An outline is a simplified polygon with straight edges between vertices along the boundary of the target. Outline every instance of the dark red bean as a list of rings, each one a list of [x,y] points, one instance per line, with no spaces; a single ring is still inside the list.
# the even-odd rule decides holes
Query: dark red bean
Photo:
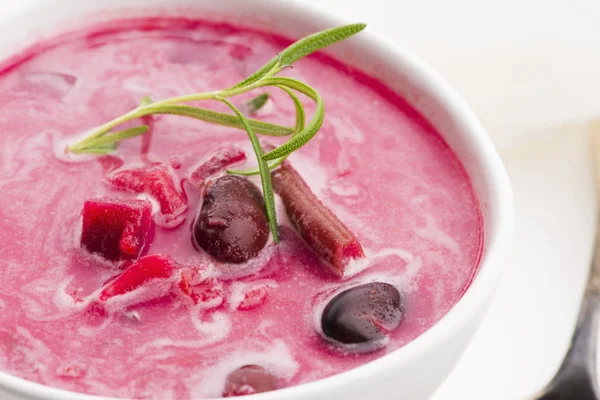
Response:
[[[192,231],[194,243],[220,261],[235,263],[241,263],[256,256],[265,247],[269,234],[269,229],[263,197],[259,189],[247,179],[237,176],[228,175],[218,179],[210,184],[205,191],[203,202],[199,213],[194,221]]]
[[[279,194],[285,206],[286,212],[301,236],[314,252],[321,257],[336,274],[342,276],[345,268],[349,261],[366,256],[361,245],[356,237],[317,197],[311,190],[302,178],[288,162],[284,162],[280,168],[272,173],[272,181],[275,192]]]
[[[342,344],[372,344],[382,339],[390,332],[397,328],[401,321],[403,314],[400,294],[394,286],[387,283],[374,282],[374,283],[363,284],[341,292],[331,299],[323,311],[321,319],[322,330],[326,337]]]
[[[231,397],[247,395],[272,391],[276,389],[276,380],[274,376],[268,372],[263,367],[256,365],[247,365],[233,371],[227,376],[222,397]]]

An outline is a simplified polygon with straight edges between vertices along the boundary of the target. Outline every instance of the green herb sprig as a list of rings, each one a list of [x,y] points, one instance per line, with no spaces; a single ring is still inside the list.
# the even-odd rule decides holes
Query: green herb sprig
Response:
[[[248,101],[245,105],[245,108],[249,115],[253,115],[257,113],[267,102],[270,96],[269,93],[263,93]]]
[[[149,127],[145,125],[114,132],[113,129],[128,121],[149,115],[166,114],[183,116],[234,128],[245,130],[252,144],[259,168],[244,170],[227,170],[228,173],[243,175],[260,175],[267,214],[274,241],[278,242],[278,232],[270,170],[281,164],[290,154],[305,145],[318,132],[324,121],[324,103],[319,93],[309,85],[293,78],[277,76],[278,73],[298,60],[323,48],[352,36],[364,29],[367,25],[360,23],[331,28],[308,36],[292,44],[247,78],[227,89],[181,96],[155,101],[145,96],[138,107],[93,130],[83,139],[66,147],[66,151],[78,154],[107,154],[116,150],[118,145],[122,141],[142,135],[148,131]],[[267,87],[274,87],[282,90],[288,94],[294,103],[296,112],[296,122],[293,128],[261,121],[247,117],[234,105],[228,99],[256,89],[262,89]],[[286,143],[266,153],[262,149],[257,134],[271,136],[291,136]],[[224,103],[233,111],[234,115],[183,104],[201,100],[212,100]],[[316,103],[316,109],[310,121],[306,124],[306,113],[297,93],[304,95]],[[251,115],[267,101],[269,94],[261,94],[247,104]]]

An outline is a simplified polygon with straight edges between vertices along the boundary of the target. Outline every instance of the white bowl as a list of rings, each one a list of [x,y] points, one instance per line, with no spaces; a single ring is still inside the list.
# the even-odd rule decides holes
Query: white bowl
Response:
[[[431,396],[455,365],[484,317],[500,279],[504,257],[509,250],[513,232],[514,212],[512,194],[508,178],[502,163],[487,134],[469,108],[453,89],[423,62],[399,46],[367,30],[359,35],[328,50],[336,58],[356,66],[371,75],[377,75],[425,116],[438,130],[456,152],[467,169],[481,203],[484,222],[485,246],[479,271],[465,294],[449,312],[434,326],[409,344],[383,357],[354,369],[325,379],[273,392],[251,396],[256,400],[294,400],[325,399],[330,400],[397,399],[424,400]],[[355,21],[344,21],[323,11],[297,3],[274,0],[107,0],[86,1],[57,0],[39,0],[16,12],[0,24],[0,59],[45,37],[94,22],[120,17],[158,14],[163,15],[190,15],[195,9],[202,18],[222,18],[225,13],[231,22],[242,21],[246,25],[259,25],[263,29],[277,31],[291,37],[299,37],[324,28]],[[101,398],[43,386],[0,372],[0,398],[6,400],[29,399],[92,400]]]

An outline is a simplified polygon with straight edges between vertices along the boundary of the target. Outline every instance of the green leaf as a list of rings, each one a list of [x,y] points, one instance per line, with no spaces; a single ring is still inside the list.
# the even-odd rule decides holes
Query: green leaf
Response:
[[[330,45],[343,40],[365,29],[366,24],[362,23],[358,23],[327,29],[307,36],[293,43],[249,77],[235,85],[231,89],[247,86],[265,77],[266,75],[282,66],[290,65],[299,59]]]
[[[331,28],[312,34],[301,39],[289,46],[284,51],[280,53],[280,63],[282,66],[291,65],[296,61],[306,56],[330,45],[348,38],[365,29],[366,24],[362,23],[353,24]]]
[[[76,154],[108,154],[116,150],[117,146],[116,143],[106,145],[89,147],[71,148],[70,147],[70,151]]]
[[[123,140],[139,136],[145,133],[149,130],[149,126],[143,125],[142,126],[136,127],[129,129],[113,133],[99,138],[94,140],[90,145],[90,146],[95,148],[115,144]]]
[[[115,151],[117,149],[104,149],[100,148],[96,149],[97,148],[91,148],[93,149],[89,149],[83,152],[73,152],[76,154],[90,154],[103,155],[107,155]]]
[[[263,151],[257,136],[253,131],[251,126],[246,118],[241,112],[241,111],[225,98],[218,99],[227,105],[233,110],[240,120],[247,132],[256,155],[260,172],[266,211],[270,227],[273,237],[275,243],[279,243],[278,230],[271,176],[267,163],[262,157],[263,155]]]
[[[168,114],[185,116],[208,122],[246,130],[249,135],[257,154],[259,166],[258,170],[228,171],[232,173],[249,174],[260,172],[267,203],[267,212],[270,217],[270,222],[275,238],[277,228],[274,212],[269,170],[280,164],[289,154],[303,146],[318,132],[324,121],[324,106],[322,98],[315,89],[295,79],[275,76],[283,69],[298,60],[325,47],[347,38],[363,30],[366,25],[358,23],[329,29],[307,36],[290,45],[253,74],[233,87],[222,90],[185,95],[154,102],[149,96],[144,96],[139,106],[91,131],[86,138],[68,147],[70,151],[77,153],[85,152],[103,154],[114,150],[118,142],[143,134],[147,131],[148,127],[139,127],[115,133],[110,133],[114,128],[128,121],[148,115],[159,114]],[[240,111],[224,98],[236,96],[264,86],[276,86],[287,92],[294,102],[296,109],[296,124],[294,129],[240,116]],[[285,144],[265,154],[254,133],[273,136],[292,136]],[[201,108],[181,104],[201,100],[218,100],[228,105],[237,115],[232,115]],[[306,127],[306,116],[302,104],[294,92],[302,93],[313,100],[317,104],[315,113]],[[249,108],[254,111],[264,105],[268,95],[264,94],[252,100]]]
[[[105,154],[116,150],[118,142],[138,136],[142,135],[148,131],[149,127],[145,125],[136,127],[99,137],[94,138],[90,140],[83,141],[76,145],[70,147],[70,151],[80,154],[84,153]]]
[[[296,123],[294,132],[292,135],[292,137],[299,133],[304,129],[305,125],[305,113],[304,108],[300,100],[293,91],[282,85],[278,85],[276,86],[283,90],[290,96],[294,103],[296,111]]]
[[[270,72],[274,71],[278,67],[279,63],[278,64],[279,57],[275,57],[250,76],[229,89],[234,89],[244,87],[256,82],[262,78]]]
[[[294,135],[283,145],[263,155],[263,160],[268,161],[287,156],[306,144],[319,130],[324,120],[324,103],[319,93],[313,88],[295,79],[284,77],[274,77],[266,79],[260,82],[265,86],[270,85],[283,86],[301,93],[312,99],[316,104],[315,114],[307,126],[301,132]]]
[[[227,114],[201,108],[183,105],[150,105],[139,111],[139,116],[154,114],[167,114],[185,116],[212,123],[240,129],[244,129],[243,123],[234,115]],[[248,124],[252,127],[253,131],[259,134],[271,136],[288,136],[294,132],[294,129],[253,119],[247,119]]]
[[[100,154],[104,155],[109,154],[115,151],[118,145],[114,144],[112,146],[110,145],[106,146],[94,147],[86,150],[85,153],[90,154]]]
[[[250,176],[259,175],[260,173],[260,169],[258,168],[251,168],[249,169],[241,170],[229,169],[225,171],[229,174],[244,176]],[[276,160],[275,160],[268,163],[268,167],[270,171],[272,170],[281,164],[285,159],[286,158],[281,158]]]
[[[146,95],[147,96],[142,97],[142,98],[139,105],[140,108],[151,104],[153,103],[153,101],[151,97]]]
[[[248,113],[248,114],[252,115],[254,114],[264,106],[267,102],[270,96],[269,93],[262,93],[245,103],[245,107]]]
[[[305,124],[305,113],[304,108],[299,98],[295,94],[295,93],[286,87],[281,85],[276,86],[288,93],[292,99],[295,105],[296,111],[296,124],[294,134],[293,132],[292,137],[296,135],[301,132],[304,128]],[[230,174],[245,176],[251,176],[260,174],[260,169],[256,168],[250,168],[252,169],[238,170],[227,170],[226,172]],[[268,163],[269,170],[272,170],[283,163],[287,157],[287,156],[275,160]]]

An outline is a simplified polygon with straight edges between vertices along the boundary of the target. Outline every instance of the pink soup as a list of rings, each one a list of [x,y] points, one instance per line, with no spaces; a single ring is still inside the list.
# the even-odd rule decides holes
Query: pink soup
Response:
[[[479,205],[466,171],[451,148],[424,118],[379,82],[320,53],[306,58],[281,74],[307,82],[322,94],[326,110],[325,123],[314,139],[287,159],[311,190],[359,240],[366,256],[349,262],[342,276],[334,274],[297,233],[279,196],[275,197],[282,241],[277,245],[269,234],[262,249],[245,262],[221,262],[193,243],[191,231],[207,190],[192,174],[204,161],[229,150],[240,156],[236,169],[256,166],[255,157],[245,131],[172,115],[144,117],[152,132],[121,143],[117,151],[109,156],[64,154],[65,145],[93,128],[136,107],[145,95],[157,99],[229,87],[253,72],[291,42],[279,36],[235,26],[177,19],[124,20],[65,35],[39,45],[2,65],[0,80],[0,370],[38,383],[84,393],[127,398],[169,399],[218,398],[298,385],[346,371],[394,351],[419,336],[442,318],[464,293],[478,267],[483,238]],[[322,313],[331,300],[349,288],[376,282],[389,285],[376,296],[393,291],[401,296],[391,328],[377,325],[378,345],[365,351],[330,340],[324,332]],[[108,199],[144,223],[156,226],[140,243],[119,244],[127,259],[111,260],[82,246],[82,211],[91,199]],[[269,122],[294,127],[295,106],[286,94],[269,87],[270,98],[254,117]],[[125,171],[150,171],[155,168],[175,198],[160,199],[149,185],[133,190],[115,183],[115,175]],[[142,255],[168,261],[168,268],[148,266],[156,274],[122,290],[110,286]],[[259,136],[264,145],[279,145],[287,139]],[[240,107],[260,91],[232,99]],[[226,113],[227,107],[211,102],[205,105]],[[226,174],[209,170],[211,182]],[[304,99],[309,118],[315,105]],[[249,180],[260,189],[260,179],[252,176]],[[166,216],[176,208],[177,217]]]

